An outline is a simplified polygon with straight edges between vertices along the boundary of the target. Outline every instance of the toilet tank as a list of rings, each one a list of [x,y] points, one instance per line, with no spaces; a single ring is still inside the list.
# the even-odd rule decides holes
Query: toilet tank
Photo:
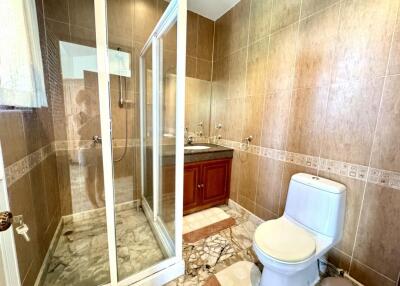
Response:
[[[346,187],[339,183],[330,180],[304,173],[299,173],[292,176],[289,187],[285,210],[285,215],[312,230],[321,234],[331,237],[336,241],[342,237],[345,208],[345,195]]]

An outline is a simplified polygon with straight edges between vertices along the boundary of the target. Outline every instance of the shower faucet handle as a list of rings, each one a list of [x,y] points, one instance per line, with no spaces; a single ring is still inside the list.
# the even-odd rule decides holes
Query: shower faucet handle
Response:
[[[92,140],[94,144],[101,144],[102,142],[102,138],[100,136],[96,135],[92,137]]]
[[[30,241],[30,238],[28,234],[29,229],[27,225],[24,223],[22,224],[16,228],[16,232],[20,235],[22,235],[24,239],[28,242]]]

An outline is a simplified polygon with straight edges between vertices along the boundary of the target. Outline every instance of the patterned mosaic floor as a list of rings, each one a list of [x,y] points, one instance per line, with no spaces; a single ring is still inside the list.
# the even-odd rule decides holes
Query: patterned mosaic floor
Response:
[[[109,272],[105,215],[100,215],[95,218],[89,218],[66,222],[63,227],[60,238],[50,262],[44,284],[46,286],[62,286],[66,285],[83,286],[96,286],[109,282]],[[164,257],[150,228],[145,216],[141,210],[132,207],[134,206],[117,211],[116,217],[118,264],[119,277],[124,278],[134,273],[136,273],[162,260]]]
[[[258,224],[250,220],[248,214],[225,206],[220,206],[224,211],[236,220],[236,224],[228,229],[223,230],[216,234],[193,243],[184,243],[184,247],[183,251],[186,268],[185,275],[167,284],[167,286],[184,285],[203,285],[207,280],[212,275],[239,261],[249,261],[257,264],[258,260],[252,249],[252,236]]]

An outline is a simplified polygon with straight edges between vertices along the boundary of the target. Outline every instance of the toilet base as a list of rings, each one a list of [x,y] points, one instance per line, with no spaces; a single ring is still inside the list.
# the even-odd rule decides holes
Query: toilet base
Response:
[[[300,286],[314,286],[320,280],[317,262],[315,262],[308,267],[289,276],[272,270],[267,268],[269,266],[264,266],[260,283],[260,286],[295,286],[293,285]]]

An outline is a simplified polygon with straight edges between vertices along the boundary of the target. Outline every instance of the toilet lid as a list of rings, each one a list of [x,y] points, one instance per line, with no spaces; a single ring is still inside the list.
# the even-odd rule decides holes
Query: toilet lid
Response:
[[[271,220],[263,223],[255,230],[254,240],[259,249],[272,258],[285,262],[290,262],[292,263],[304,261],[315,253],[316,245],[315,240],[311,234],[302,228],[296,225],[285,218],[279,218],[281,219]]]

